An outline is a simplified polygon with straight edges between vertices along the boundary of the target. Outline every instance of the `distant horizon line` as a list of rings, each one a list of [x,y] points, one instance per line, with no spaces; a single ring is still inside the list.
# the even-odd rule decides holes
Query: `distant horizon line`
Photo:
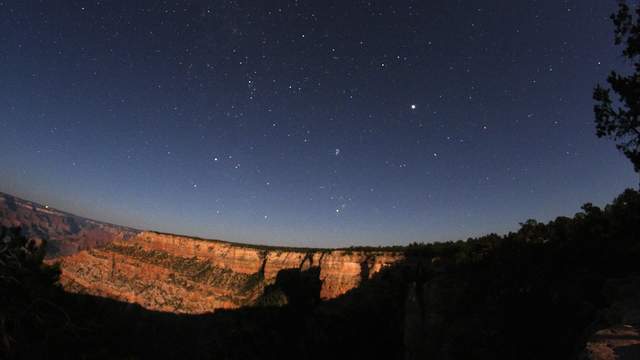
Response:
[[[304,252],[315,251],[330,251],[343,250],[347,251],[369,250],[392,251],[399,251],[394,249],[406,248],[409,245],[354,245],[347,247],[313,247],[295,246],[273,245],[250,243],[231,241],[215,238],[210,238],[192,235],[168,232],[149,229],[145,229],[117,224],[80,215],[56,208],[55,206],[44,205],[38,202],[30,200],[8,193],[4,191],[0,191],[0,198],[9,197],[22,202],[34,205],[44,210],[53,210],[63,215],[75,217],[94,222],[114,227],[121,228],[140,233],[146,232],[164,235],[187,238],[204,241],[227,243],[231,245],[265,249],[271,249],[276,250],[280,249],[293,250],[299,250]]]

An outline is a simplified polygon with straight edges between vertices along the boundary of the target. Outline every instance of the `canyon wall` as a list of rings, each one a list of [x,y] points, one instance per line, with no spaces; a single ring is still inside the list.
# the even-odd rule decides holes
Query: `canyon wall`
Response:
[[[47,257],[52,257],[72,254],[79,251],[103,245],[115,240],[126,240],[136,235],[139,231],[134,229],[88,219],[61,211],[48,206],[21,199],[8,194],[0,193],[0,225],[8,227],[20,227],[24,235],[31,239],[47,241]]]
[[[274,283],[279,272],[286,269],[295,269],[302,272],[312,269],[319,269],[320,299],[329,299],[342,295],[390,264],[402,259],[402,253],[379,251],[292,249],[239,244],[152,232],[142,232],[127,240],[115,240],[103,246],[81,251],[72,255],[59,258],[62,270],[61,282],[68,291],[108,297],[139,304],[148,309],[181,313],[205,313],[220,308],[234,308],[251,305],[264,293],[265,287]]]
[[[28,238],[47,240],[47,262],[61,262],[61,283],[67,291],[96,295],[139,304],[148,309],[182,313],[205,313],[220,308],[233,308],[257,304],[283,270],[312,273],[320,282],[320,299],[331,299],[343,294],[387,266],[403,258],[401,253],[385,251],[365,251],[282,248],[242,244],[152,232],[146,232],[84,218],[6,194],[0,193],[0,225],[10,227],[19,226]]]

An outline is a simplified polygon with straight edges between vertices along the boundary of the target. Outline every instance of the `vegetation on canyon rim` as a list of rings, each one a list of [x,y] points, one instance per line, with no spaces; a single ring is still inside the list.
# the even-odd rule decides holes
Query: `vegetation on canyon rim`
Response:
[[[44,356],[48,353],[92,358],[170,356],[246,358],[277,356],[286,348],[291,357],[318,358],[344,351],[376,357],[383,355],[396,359],[407,353],[454,359],[485,358],[568,358],[579,351],[581,342],[590,328],[598,323],[616,322],[618,314],[607,310],[618,295],[610,289],[613,279],[628,279],[639,271],[640,243],[640,193],[629,189],[603,209],[587,204],[573,218],[561,217],[546,224],[530,220],[518,231],[504,236],[492,235],[455,242],[411,245],[405,248],[406,260],[385,270],[342,297],[326,302],[319,302],[318,274],[292,271],[277,278],[275,285],[265,291],[265,306],[217,312],[209,315],[190,316],[151,312],[132,305],[99,298],[64,293],[56,286],[57,268],[42,264],[42,249],[20,235],[16,229],[2,229],[1,324],[3,354],[17,357]],[[269,305],[282,304],[281,296],[288,305],[275,307]]]
[[[137,306],[99,298],[64,293],[56,284],[60,269],[43,263],[43,247],[22,236],[18,229],[0,228],[0,354],[10,358],[76,357],[81,358],[267,358],[307,358],[356,357],[360,358],[511,359],[572,358],[580,354],[587,336],[596,327],[619,322],[623,314],[612,305],[631,292],[640,293],[640,191],[627,190],[603,208],[586,203],[574,217],[559,217],[546,224],[531,220],[523,223],[518,231],[501,236],[495,234],[454,242],[410,245],[401,249],[407,259],[388,268],[341,297],[329,301],[319,302],[318,276],[313,270],[284,272],[265,292],[262,306],[195,316],[160,313],[144,310]],[[623,3],[614,17],[616,43],[626,45],[623,54],[634,63],[635,73],[625,77],[613,72],[608,81],[611,88],[597,87],[594,92],[597,136],[613,138],[638,171],[640,167],[640,61],[640,6],[634,12]],[[619,101],[611,100],[611,89],[619,95]],[[199,264],[172,264],[176,266],[195,266]]]

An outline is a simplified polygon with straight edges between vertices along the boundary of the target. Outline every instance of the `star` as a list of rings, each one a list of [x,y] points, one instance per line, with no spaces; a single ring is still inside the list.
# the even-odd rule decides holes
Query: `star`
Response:
[[[189,7],[172,0],[163,11],[141,10],[145,16],[133,22],[120,21],[121,13],[97,12],[93,5],[76,2],[51,13],[56,6],[45,1],[37,7],[14,7],[7,23],[9,46],[7,84],[31,79],[15,89],[0,126],[8,135],[7,156],[0,156],[0,176],[22,182],[20,193],[67,193],[72,187],[86,188],[74,201],[83,204],[96,203],[87,197],[121,188],[126,193],[140,192],[140,198],[179,201],[182,197],[194,211],[184,211],[168,202],[174,224],[158,224],[177,232],[187,213],[195,231],[233,238],[260,232],[244,226],[290,226],[289,237],[279,238],[278,227],[243,240],[274,245],[301,240],[312,232],[322,240],[312,246],[340,246],[354,238],[383,244],[388,239],[406,243],[408,236],[448,240],[447,230],[459,227],[436,202],[425,203],[427,187],[435,199],[458,199],[460,187],[475,195],[463,198],[460,208],[472,208],[484,198],[476,183],[487,184],[484,173],[493,173],[494,190],[516,195],[517,215],[526,217],[531,185],[544,197],[554,186],[576,180],[569,171],[601,159],[599,151],[588,151],[599,141],[593,136],[592,99],[584,94],[606,78],[608,67],[616,64],[617,51],[610,46],[589,47],[595,38],[611,45],[610,5],[579,6],[578,2],[565,0],[560,8],[552,2],[520,2],[512,7],[533,16],[532,28],[521,26],[508,7],[459,7],[456,1],[442,2],[442,12],[459,12],[448,27],[435,27],[417,20],[429,17],[433,6],[416,0],[405,6],[364,2],[337,2],[328,10],[317,4],[295,0],[285,7]],[[607,172],[590,172],[587,184],[607,184],[607,176],[629,175],[627,166],[607,163]],[[148,213],[148,219],[162,219],[152,202],[117,204],[122,197],[106,199],[105,210],[127,205]],[[25,39],[30,39],[46,55],[53,56],[45,73],[40,62],[22,61],[29,53]],[[503,165],[530,164],[513,185]],[[56,32],[41,32],[40,26],[22,26],[21,19],[57,23]],[[501,207],[487,202],[487,215],[493,223],[503,223]],[[424,227],[419,215],[430,209],[442,228]],[[216,36],[204,23],[233,19],[221,29],[225,36]],[[346,36],[336,35],[328,12],[339,14]],[[396,219],[383,213],[405,209],[404,229],[399,229]],[[34,171],[53,172],[54,182],[23,174]],[[130,81],[109,81],[109,74],[120,74],[122,69],[131,75]],[[585,36],[564,36],[567,30],[581,28]],[[540,45],[547,34],[560,34],[556,40]],[[81,37],[60,37],[76,30],[86,34]],[[359,31],[373,20],[376,31]],[[554,134],[534,141],[546,128]],[[575,192],[565,200],[575,201],[583,195]],[[84,177],[63,172],[82,169]],[[104,31],[92,31],[95,23],[104,25]],[[478,220],[473,230],[485,231]],[[207,216],[228,222],[211,223]],[[73,17],[82,15],[87,21],[76,22]],[[523,151],[522,142],[536,147]],[[15,99],[32,99],[33,106]],[[74,102],[61,101],[72,95]]]

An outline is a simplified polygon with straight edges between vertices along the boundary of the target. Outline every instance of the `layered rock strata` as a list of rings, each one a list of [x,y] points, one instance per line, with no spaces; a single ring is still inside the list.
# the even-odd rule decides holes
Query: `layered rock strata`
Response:
[[[72,255],[60,258],[62,270],[61,282],[67,291],[103,296],[139,304],[148,309],[184,313],[205,313],[221,308],[233,308],[250,305],[262,294],[266,286],[274,283],[278,272],[287,269],[298,269],[302,272],[316,266],[319,270],[319,279],[322,283],[320,293],[321,299],[331,299],[343,294],[372,276],[383,268],[401,259],[401,253],[377,251],[321,250],[291,249],[246,245],[151,232],[142,232],[128,240],[115,240],[104,246],[85,250]]]

